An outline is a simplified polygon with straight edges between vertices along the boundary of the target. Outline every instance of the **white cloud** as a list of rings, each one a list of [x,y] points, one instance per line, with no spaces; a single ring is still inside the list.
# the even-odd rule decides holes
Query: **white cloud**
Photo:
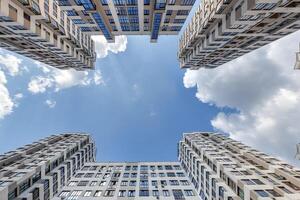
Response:
[[[100,70],[96,70],[94,74],[93,80],[94,80],[95,85],[97,85],[104,84],[104,83],[101,72]]]
[[[41,70],[42,70],[44,74],[39,76],[32,77],[32,78],[28,85],[28,90],[32,93],[36,94],[37,93],[44,93],[48,89],[52,89],[57,92],[63,89],[70,88],[76,86],[88,86],[93,84],[96,85],[104,84],[100,71],[98,70],[87,72],[89,71],[77,71],[73,69],[65,70],[61,70],[54,68],[50,67],[40,63],[36,63]]]
[[[23,98],[23,94],[22,93],[18,93],[14,95],[14,99],[19,100],[17,99],[22,99]]]
[[[1,65],[0,69],[4,69],[3,70],[8,72],[10,74],[8,75],[14,76],[19,75],[21,72],[20,65],[22,61],[22,60],[11,54],[6,53],[6,54],[1,51],[0,60]]]
[[[45,103],[49,108],[54,108],[56,105],[56,101],[52,100],[46,100]]]
[[[53,80],[51,78],[39,76],[35,76],[37,77],[32,78],[28,85],[28,90],[32,93],[43,93],[47,90],[45,89],[52,87],[53,83]]]
[[[10,96],[8,89],[7,90],[6,85],[7,81],[4,73],[2,72],[4,71],[0,71],[0,119],[3,119],[5,116],[10,114],[11,113],[12,113],[14,107],[14,103]]]
[[[116,53],[123,52],[126,50],[127,44],[127,37],[125,36],[116,36],[115,38],[115,42],[113,43],[108,43],[105,38],[104,36],[92,36],[93,41],[94,39],[95,45],[95,49],[97,54],[97,58],[103,58],[107,56],[109,51],[110,51],[116,54]]]
[[[295,59],[295,52],[300,50],[298,44],[300,36],[300,32],[297,32],[258,50],[215,69],[201,69],[197,71],[186,71],[184,78],[184,85],[188,88],[197,86],[197,91],[196,96],[201,102],[212,104],[218,107],[229,107],[238,111],[236,112],[226,113],[220,112],[211,122],[213,127],[222,132],[230,133],[231,137],[235,139],[240,140],[247,144],[282,158],[292,163],[296,162],[294,158],[295,148],[296,143],[300,141],[300,125],[299,121],[300,111],[300,71],[293,70]]]
[[[23,98],[23,94],[22,93],[19,93],[15,94],[13,98],[14,106],[17,107],[19,106],[19,101]]]

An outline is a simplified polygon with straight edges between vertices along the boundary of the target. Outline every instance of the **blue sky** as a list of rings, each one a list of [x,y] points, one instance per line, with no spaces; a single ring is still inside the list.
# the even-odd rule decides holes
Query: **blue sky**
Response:
[[[160,37],[157,44],[149,43],[149,37],[128,37],[128,41],[126,51],[116,54],[110,53],[107,57],[97,60],[96,69],[101,70],[102,79],[104,83],[97,85],[81,86],[73,87],[56,92],[50,89],[42,93],[33,94],[27,90],[27,85],[34,76],[43,74],[36,64],[24,57],[20,69],[25,65],[29,69],[19,76],[11,77],[7,76],[9,89],[12,94],[22,93],[23,97],[13,112],[0,121],[0,152],[4,152],[46,136],[53,133],[59,133],[71,131],[79,131],[91,133],[97,144],[98,160],[128,161],[151,160],[175,160],[177,155],[177,143],[184,132],[200,130],[213,130],[209,120],[219,111],[215,107],[200,103],[194,96],[195,90],[186,90],[182,82],[184,71],[179,69],[178,62],[176,58],[178,37],[174,36],[168,37]],[[46,100],[56,101],[55,108],[50,108],[45,104]]]
[[[177,156],[177,144],[184,132],[201,131],[214,131],[228,133],[232,138],[291,163],[300,165],[294,156],[296,152],[296,144],[300,142],[300,125],[299,121],[300,111],[300,72],[293,69],[295,54],[299,49],[300,31],[288,36],[215,69],[201,69],[196,71],[180,70],[177,56],[178,36],[161,36],[157,43],[149,43],[149,36],[123,36],[116,38],[116,44],[107,44],[102,37],[95,37],[98,58],[95,71],[81,72],[70,70],[58,70],[7,51],[0,49],[0,154],[49,135],[67,132],[89,132],[93,137],[97,145],[97,161],[174,161]]]

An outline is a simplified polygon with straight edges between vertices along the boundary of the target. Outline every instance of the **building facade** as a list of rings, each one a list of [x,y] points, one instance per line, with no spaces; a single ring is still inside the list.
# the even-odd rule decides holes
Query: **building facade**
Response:
[[[269,1],[259,0],[203,0],[195,14],[185,30],[180,40],[178,55],[181,68],[198,69],[203,67],[208,68],[214,68],[219,66],[269,43],[296,31],[300,29],[300,5],[299,0],[273,0]]]
[[[95,199],[112,200],[128,199],[151,200],[161,199],[166,200],[289,200],[300,200],[300,170],[290,165],[222,135],[204,132],[185,133],[178,145],[178,162],[95,162],[95,145],[89,134],[77,133],[54,135],[17,149],[0,156],[0,200],[91,200]]]
[[[161,199],[168,200],[199,200],[199,197],[190,181],[186,175],[179,162],[139,162],[135,163],[129,162],[131,163],[88,163],[80,170],[76,174],[62,190],[53,200],[58,200],[62,199],[69,200],[77,199],[84,200],[101,199],[105,200],[128,199],[153,200]]]
[[[197,191],[203,200],[259,200],[300,200],[300,170],[273,157],[253,149],[241,143],[219,134],[205,133],[191,133],[185,134],[179,145],[179,159],[182,166],[188,174]]]
[[[77,70],[94,69],[94,66],[96,57],[94,43],[90,35],[104,35],[107,41],[113,42],[116,35],[150,35],[152,43],[156,41],[159,35],[173,35],[178,34],[193,5],[196,0],[87,0],[0,0],[0,47],[12,51],[57,68],[62,69],[72,68]]]
[[[89,135],[85,134],[63,134],[61,135],[54,135],[17,149],[0,156],[0,200],[11,200],[15,199],[22,200],[50,200],[57,194],[62,187],[68,183],[72,176],[88,162],[95,162],[95,147],[93,142]]]
[[[178,34],[190,11],[195,1],[196,0],[73,0],[57,0],[59,6],[68,13],[69,16],[72,16],[73,22],[80,25],[82,31],[87,34],[92,35],[102,34],[108,41],[113,42],[115,36],[122,35],[150,35],[152,43],[156,41],[159,35],[173,35]]]
[[[89,35],[83,33],[79,26],[72,22],[72,18],[59,6],[55,0],[41,0],[37,1],[33,0],[0,0],[0,47],[14,52],[60,69],[65,69],[72,68],[78,70],[93,69],[96,56],[94,49],[94,43]]]

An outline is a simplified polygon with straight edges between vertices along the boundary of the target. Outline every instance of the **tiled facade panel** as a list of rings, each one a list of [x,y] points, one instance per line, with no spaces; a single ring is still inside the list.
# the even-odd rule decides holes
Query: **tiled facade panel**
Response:
[[[0,156],[0,200],[7,200],[19,199],[26,200],[48,200],[58,193],[61,188],[66,185],[73,175],[86,163],[95,161],[95,146],[89,135],[85,134],[64,134],[60,135],[54,135],[17,149]]]
[[[116,35],[150,35],[152,43],[156,41],[159,35],[171,35],[178,34],[193,5],[196,0],[0,0],[0,47],[15,52],[51,66],[61,69],[67,69],[72,68],[76,70],[94,69],[96,57],[94,43],[91,38],[91,35],[103,35],[109,42],[113,42]]]
[[[258,151],[222,135],[210,133],[192,133],[190,134],[185,134],[182,140],[179,144],[179,159],[183,167],[188,174],[197,191],[203,200],[255,200],[259,199],[268,200],[300,200],[300,170],[273,157]]]
[[[199,200],[199,197],[194,189],[194,187],[190,182],[184,171],[178,162],[140,162],[136,163],[88,163],[80,170],[76,174],[62,190],[53,200],[60,200],[61,198],[67,200],[80,199],[84,200],[101,199],[106,200],[125,199],[154,200],[158,199],[173,200]]]
[[[89,35],[85,35],[80,31],[80,27],[70,23],[71,19],[67,16],[66,12],[61,9],[57,5],[57,1],[53,0],[42,0],[38,1],[30,0],[0,0],[0,47],[10,50],[33,59],[60,69],[72,68],[78,70],[93,69],[95,60],[94,44]]]
[[[300,0],[272,0],[268,1],[258,0],[203,0],[200,6],[185,30],[180,40],[178,55],[181,68],[199,69],[203,67],[208,68],[214,68],[219,66],[245,54],[296,31],[300,29]]]

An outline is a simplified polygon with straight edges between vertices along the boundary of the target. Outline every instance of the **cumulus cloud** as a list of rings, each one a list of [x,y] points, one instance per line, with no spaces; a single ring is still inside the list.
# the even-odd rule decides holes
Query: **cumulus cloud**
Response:
[[[300,111],[300,72],[293,69],[295,58],[295,52],[299,50],[299,45],[295,41],[299,42],[300,32],[297,32],[280,40],[215,69],[201,69],[197,71],[191,71],[187,70],[184,77],[184,84],[186,88],[197,87],[196,97],[202,102],[211,104],[221,108],[227,107],[232,108],[238,112],[220,112],[211,122],[212,126],[216,129],[222,132],[229,133],[232,138],[242,141],[247,144],[280,157],[292,163],[297,162],[294,158],[296,142],[300,142],[300,125],[299,121]]]
[[[0,55],[0,62],[1,64],[0,69],[4,69],[3,70],[8,72],[9,75],[14,76],[18,75],[22,72],[21,71],[20,67],[22,60],[15,56],[11,54],[5,53],[4,54],[1,50],[2,55]]]
[[[47,90],[45,89],[52,87],[53,83],[53,79],[48,77],[38,76],[32,78],[28,85],[28,90],[32,93],[43,93]]]
[[[5,75],[3,71],[0,71],[0,119],[3,119],[5,116],[10,114],[11,113],[12,113],[14,107],[14,103],[10,96],[9,92],[6,86],[7,81]]]
[[[52,100],[46,100],[45,103],[49,108],[54,108],[56,105],[56,101]]]
[[[47,89],[52,89],[57,92],[63,89],[70,88],[76,86],[86,86],[94,84],[95,85],[104,84],[101,74],[100,70],[93,71],[87,72],[89,71],[77,71],[73,69],[65,70],[60,70],[40,63],[36,63],[41,70],[44,74],[37,76],[32,77],[28,85],[28,89],[31,93],[35,94],[39,93],[43,93],[47,91]]]
[[[115,38],[115,42],[113,43],[108,43],[105,38],[104,36],[92,36],[93,41],[94,39],[95,45],[95,49],[97,54],[97,58],[103,58],[107,56],[109,51],[115,53],[123,52],[126,50],[127,44],[127,37],[125,36],[116,36]]]

